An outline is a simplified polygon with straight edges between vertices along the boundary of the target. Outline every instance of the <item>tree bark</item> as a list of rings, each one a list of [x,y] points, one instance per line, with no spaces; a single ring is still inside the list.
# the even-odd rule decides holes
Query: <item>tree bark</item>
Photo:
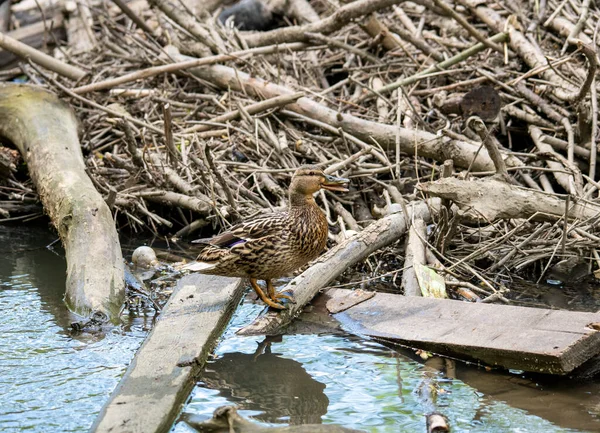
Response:
[[[417,189],[432,197],[437,197],[454,202],[464,213],[464,217],[474,221],[486,222],[501,219],[509,219],[530,218],[534,221],[554,221],[565,216],[566,200],[556,195],[512,185],[492,179],[487,179],[468,181],[455,178],[444,178],[436,181],[419,184]],[[597,217],[600,213],[600,206],[588,201],[581,200],[575,201],[569,206],[568,215],[569,220],[575,219],[584,220]]]
[[[85,166],[77,133],[77,120],[72,110],[54,94],[36,87],[22,85],[0,84],[0,135],[10,140],[22,154],[46,211],[58,232],[65,249],[67,262],[66,303],[71,310],[83,316],[100,313],[113,322],[117,322],[121,306],[124,300],[124,265],[119,241],[110,210],[85,172]]]

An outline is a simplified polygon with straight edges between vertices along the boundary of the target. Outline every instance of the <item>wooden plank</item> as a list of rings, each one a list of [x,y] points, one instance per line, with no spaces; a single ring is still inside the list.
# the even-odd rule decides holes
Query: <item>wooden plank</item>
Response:
[[[588,325],[600,322],[600,314],[465,302],[441,299],[402,296],[393,294],[377,293],[374,297],[333,316],[352,332],[382,339],[443,354],[478,360],[490,365],[533,372],[556,374],[566,374],[600,352],[600,333]],[[328,296],[335,298],[349,295],[351,290],[335,289],[328,292]]]
[[[101,411],[90,431],[98,433],[141,433],[168,432],[195,384],[194,378],[204,364],[208,355],[229,321],[243,294],[241,279],[197,274],[192,274],[181,279],[155,326],[137,353],[119,384]]]

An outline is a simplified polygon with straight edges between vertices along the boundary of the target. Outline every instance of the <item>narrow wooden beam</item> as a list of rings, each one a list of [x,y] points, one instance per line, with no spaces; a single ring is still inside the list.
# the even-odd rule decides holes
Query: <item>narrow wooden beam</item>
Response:
[[[416,297],[406,297],[394,294],[378,293],[373,297],[333,316],[352,332],[434,352],[438,354],[458,356],[472,360],[477,360],[489,365],[540,373],[565,375],[570,372],[600,352],[600,334],[597,330],[600,324],[600,313],[575,312],[490,304],[472,303],[450,300]],[[350,296],[352,290],[334,289],[326,293],[336,301],[331,304],[338,305],[342,297]]]
[[[90,431],[97,433],[145,433],[168,432],[195,384],[194,378],[203,366],[214,345],[229,321],[243,294],[243,286],[240,279],[196,274],[191,274],[181,279],[153,329],[137,353],[119,384],[101,411]]]

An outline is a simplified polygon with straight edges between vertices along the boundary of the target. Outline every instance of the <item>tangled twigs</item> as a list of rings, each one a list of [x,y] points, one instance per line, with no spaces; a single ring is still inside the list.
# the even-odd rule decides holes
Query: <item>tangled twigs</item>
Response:
[[[600,15],[597,8],[581,9],[582,2],[548,3],[554,11],[544,26],[526,22],[535,34],[526,33],[515,20],[499,10],[513,10],[502,2],[492,5],[470,0],[417,0],[394,7],[400,0],[358,0],[334,9],[335,1],[273,0],[268,5],[280,8],[288,23],[300,23],[271,31],[251,33],[221,25],[210,13],[218,7],[219,0],[203,1],[196,16],[174,0],[153,0],[156,8],[135,11],[141,21],[134,27],[117,7],[91,9],[95,47],[87,52],[71,52],[76,40],[61,48],[68,63],[88,74],[80,86],[78,77],[49,72],[36,62],[0,70],[0,81],[24,74],[33,82],[43,83],[69,99],[81,120],[87,168],[94,185],[109,205],[121,230],[151,231],[160,236],[176,233],[188,235],[202,227],[204,237],[242,218],[286,205],[290,176],[300,164],[316,164],[329,173],[351,178],[351,193],[343,195],[320,194],[316,199],[331,220],[330,241],[341,242],[389,214],[408,208],[424,191],[444,197],[444,211],[435,223],[433,246],[438,246],[437,258],[446,278],[486,280],[486,294],[493,294],[498,280],[552,266],[565,255],[593,256],[599,237],[596,199],[600,186],[595,170],[598,114],[594,76],[597,71],[593,37]],[[502,110],[498,129],[467,118],[475,113],[463,103],[467,92],[480,85],[493,86]],[[374,281],[387,275],[401,276],[403,258],[402,240],[374,253],[354,268]],[[0,180],[0,212],[5,219],[37,197],[18,170]],[[560,48],[577,33],[579,49],[561,57]],[[571,194],[568,228],[557,222],[565,212],[564,193]],[[547,19],[525,3],[520,18]],[[496,175],[513,183],[476,180]],[[198,59],[181,56],[170,44],[187,53],[197,53]],[[0,49],[0,66],[10,54]],[[440,165],[451,160],[455,172]],[[534,214],[524,225],[517,220]],[[139,30],[144,22],[153,32]],[[514,56],[503,58],[509,47]],[[469,217],[478,217],[475,229]],[[451,276],[452,263],[460,263]]]
[[[151,77],[165,73],[172,73],[196,67],[214,64],[231,60],[241,59],[250,56],[262,54],[270,54],[282,50],[297,50],[305,48],[305,44],[296,43],[284,46],[270,46],[233,52],[228,54],[217,55],[200,59],[189,60],[176,63],[168,64],[140,70],[126,75],[108,80],[78,87],[72,90],[79,95],[90,92],[109,89],[119,85]]]
[[[467,124],[477,133],[488,152],[493,163],[496,169],[496,173],[504,182],[513,183],[512,179],[508,173],[503,159],[495,143],[491,138],[492,131],[488,131],[483,121],[478,116],[472,116],[467,120]]]
[[[82,79],[87,73],[87,72],[77,67],[67,64],[12,38],[0,32],[0,47],[17,55],[25,60],[30,60],[48,69],[66,77],[76,81]]]

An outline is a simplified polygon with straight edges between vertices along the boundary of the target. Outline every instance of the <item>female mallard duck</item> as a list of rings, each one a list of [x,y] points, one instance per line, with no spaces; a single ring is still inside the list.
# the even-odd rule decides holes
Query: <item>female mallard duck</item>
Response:
[[[321,169],[314,166],[302,166],[293,175],[289,190],[289,206],[286,211],[266,214],[245,221],[235,226],[230,230],[209,239],[200,239],[192,242],[207,245],[197,259],[208,266],[198,270],[202,273],[234,277],[249,278],[252,287],[261,299],[269,306],[279,309],[286,308],[278,301],[283,298],[292,299],[287,295],[275,292],[272,279],[287,275],[319,256],[326,245],[328,233],[328,225],[326,217],[314,200],[313,194],[322,188],[333,191],[347,191],[345,185],[349,180],[326,175]],[[257,284],[258,279],[266,280],[268,297]]]

